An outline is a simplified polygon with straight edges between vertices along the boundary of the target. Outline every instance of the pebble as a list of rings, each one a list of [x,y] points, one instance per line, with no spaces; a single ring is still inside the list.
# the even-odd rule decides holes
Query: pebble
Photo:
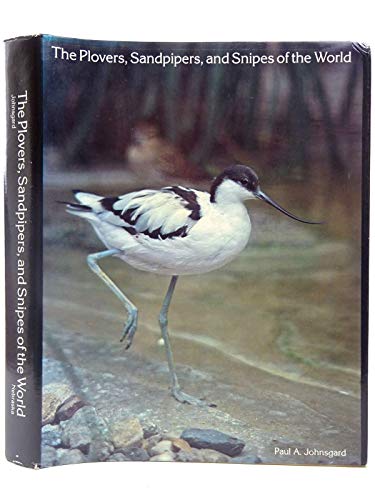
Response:
[[[166,452],[172,452],[172,442],[168,440],[162,440],[149,450],[150,457],[151,456],[160,455]]]
[[[62,443],[65,448],[74,448],[78,449],[85,454],[90,454],[90,460],[94,461],[105,460],[113,450],[113,446],[109,443],[109,435],[107,427],[103,419],[99,417],[93,407],[85,406],[76,412],[71,419],[59,423],[62,428]]]
[[[85,456],[84,455],[80,450],[76,449],[71,450],[65,449],[59,449],[58,448],[57,453],[58,464],[61,465],[76,464],[83,463],[87,461]]]
[[[143,441],[143,446],[148,452],[152,448],[159,442],[163,439],[162,435],[158,434],[153,436],[152,436],[147,439]]]
[[[177,452],[181,450],[188,452],[190,452],[192,451],[192,447],[190,446],[188,442],[180,438],[173,438],[172,441],[172,450],[176,452]]]
[[[47,424],[43,428],[42,426],[41,441],[42,445],[46,445],[52,447],[58,447],[60,446],[62,441],[61,438],[61,431],[59,427],[60,426]]]
[[[55,420],[56,413],[59,408],[67,399],[73,395],[73,391],[71,387],[66,384],[54,383],[50,383],[43,387],[42,406],[42,426],[53,423]]]
[[[205,448],[212,449],[230,456],[230,457],[234,457],[240,454],[245,446],[245,442],[239,439],[213,429],[208,429],[188,428],[181,433],[181,438],[188,442],[191,447],[198,448]]]
[[[127,461],[126,457],[121,453],[117,452],[108,457],[107,461],[116,462],[120,462]]]
[[[175,461],[175,457],[174,453],[170,451],[166,451],[166,452],[154,456],[150,458],[150,461],[155,462],[171,462]]]
[[[198,454],[198,450],[191,449],[193,451],[189,452],[182,450],[180,451],[176,454],[175,459],[178,462],[200,462],[200,458]]]
[[[70,396],[59,408],[56,413],[55,420],[58,422],[64,421],[69,419],[80,409],[85,406],[85,402],[82,399],[75,395]]]
[[[90,446],[90,461],[106,461],[110,455],[114,452],[114,447],[112,443],[105,439],[99,437],[99,438],[93,440]]]
[[[133,418],[114,423],[111,427],[111,439],[116,449],[133,447],[134,446],[141,446],[143,439],[143,430],[141,425],[138,419]]]
[[[155,424],[151,423],[147,423],[149,424],[143,424],[143,430],[144,438],[146,439],[150,438],[150,437],[158,434],[159,433],[159,429],[158,428]]]
[[[41,459],[42,467],[49,467],[53,466],[57,464],[57,453],[56,449],[50,446],[42,446],[41,453]]]
[[[71,423],[73,419],[68,422],[71,424],[64,428],[62,435],[62,443],[64,447],[71,448],[75,448],[80,450],[87,455],[89,452],[91,443],[93,439],[93,436],[89,427],[80,425],[75,426],[75,425]]]
[[[213,449],[200,449],[198,456],[199,457],[201,462],[210,463],[227,463],[229,460],[228,456],[220,452]]]
[[[183,450],[179,451],[176,456],[176,461],[183,462],[189,462],[212,463],[226,463],[230,460],[228,456],[215,450],[209,449],[193,449],[189,452]]]
[[[151,458],[150,457],[146,451],[142,448],[137,447],[133,447],[133,448],[124,449],[120,449],[122,450],[115,453],[121,453],[123,456],[123,461],[147,461]]]

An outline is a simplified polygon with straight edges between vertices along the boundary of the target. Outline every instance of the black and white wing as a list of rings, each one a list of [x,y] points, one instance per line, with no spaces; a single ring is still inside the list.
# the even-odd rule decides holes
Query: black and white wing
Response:
[[[143,190],[116,197],[103,198],[89,193],[75,192],[75,196],[80,203],[83,210],[87,209],[100,220],[116,226],[123,227],[130,235],[144,235],[150,238],[163,240],[175,237],[185,237],[201,217],[201,207],[199,201],[199,191],[178,186],[164,188],[159,191],[153,190]]]

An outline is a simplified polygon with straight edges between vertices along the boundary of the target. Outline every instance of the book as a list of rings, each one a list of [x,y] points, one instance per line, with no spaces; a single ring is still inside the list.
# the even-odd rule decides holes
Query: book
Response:
[[[267,42],[167,43],[96,41],[41,35],[6,40],[7,118],[7,168],[5,182],[6,276],[6,456],[13,463],[32,468],[101,461],[145,461],[309,465],[366,465],[367,455],[367,388],[370,92],[370,48],[355,42]]]

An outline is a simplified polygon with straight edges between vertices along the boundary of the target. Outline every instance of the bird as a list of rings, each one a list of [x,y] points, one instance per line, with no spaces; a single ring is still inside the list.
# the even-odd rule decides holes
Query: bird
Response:
[[[189,160],[180,148],[170,140],[163,136],[159,127],[154,121],[142,121],[135,124],[132,130],[131,141],[125,152],[125,159],[127,163],[127,168],[140,178],[142,178],[146,175],[149,181],[161,182],[172,179],[177,181],[182,179],[194,181],[202,181],[206,180],[207,175],[205,171]]]
[[[177,377],[168,328],[168,313],[178,276],[200,274],[219,269],[234,259],[248,244],[251,231],[251,220],[244,201],[257,199],[265,202],[292,219],[307,224],[321,224],[299,218],[280,206],[261,190],[258,176],[251,166],[236,164],[224,169],[213,181],[209,192],[178,186],[169,186],[158,190],[145,189],[117,196],[107,197],[74,189],[75,202],[65,202],[67,212],[85,219],[90,223],[106,249],[87,256],[88,266],[109,288],[120,300],[127,312],[127,318],[121,337],[126,349],[130,347],[137,329],[138,309],[119,287],[99,266],[99,261],[108,257],[116,257],[138,270],[170,276],[170,282],[159,315],[159,322],[168,365],[171,395],[179,402],[194,405],[215,405],[183,391]]]

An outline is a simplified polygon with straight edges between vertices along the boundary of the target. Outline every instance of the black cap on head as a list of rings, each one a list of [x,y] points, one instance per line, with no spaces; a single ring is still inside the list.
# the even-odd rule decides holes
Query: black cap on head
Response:
[[[228,179],[233,181],[237,183],[242,186],[249,191],[256,191],[259,186],[259,180],[257,175],[255,171],[250,167],[243,165],[237,164],[228,167],[224,169],[222,173],[217,176],[212,184],[210,193],[211,195],[211,202],[215,202],[215,197],[216,191],[218,187],[224,180]]]

